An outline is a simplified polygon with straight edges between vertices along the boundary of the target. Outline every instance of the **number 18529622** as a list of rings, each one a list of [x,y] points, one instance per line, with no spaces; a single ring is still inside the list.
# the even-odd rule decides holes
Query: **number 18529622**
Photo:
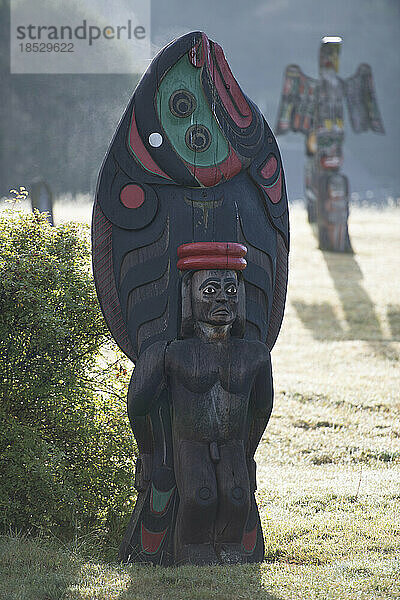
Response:
[[[70,42],[58,42],[54,43],[48,42],[35,42],[31,43],[27,42],[25,43],[20,43],[19,46],[21,52],[57,52],[55,53],[62,52],[62,53],[69,52],[74,52],[74,44]]]

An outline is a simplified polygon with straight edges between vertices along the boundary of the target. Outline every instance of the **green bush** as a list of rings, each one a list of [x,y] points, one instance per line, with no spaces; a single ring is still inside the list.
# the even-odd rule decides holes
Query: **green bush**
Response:
[[[0,519],[3,528],[11,526],[22,530],[39,528],[56,529],[64,536],[85,526],[97,527],[104,530],[119,529],[132,505],[134,462],[136,449],[127,418],[125,398],[127,379],[126,366],[123,358],[113,347],[97,302],[90,266],[90,252],[87,231],[74,224],[51,227],[43,215],[8,212],[0,218]]]

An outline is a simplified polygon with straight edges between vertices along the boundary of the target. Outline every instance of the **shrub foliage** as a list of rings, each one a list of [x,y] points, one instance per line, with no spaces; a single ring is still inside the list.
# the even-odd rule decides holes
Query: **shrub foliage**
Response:
[[[86,525],[112,530],[120,527],[132,504],[134,443],[126,416],[125,394],[126,384],[126,366],[122,357],[113,348],[97,301],[90,269],[90,252],[87,232],[73,223],[52,228],[42,214],[9,213],[0,218],[0,516],[2,527],[13,526],[18,529],[53,528],[66,535]]]

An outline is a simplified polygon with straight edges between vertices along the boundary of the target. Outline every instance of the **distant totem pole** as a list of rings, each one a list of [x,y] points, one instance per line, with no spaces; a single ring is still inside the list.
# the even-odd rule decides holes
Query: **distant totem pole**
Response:
[[[54,225],[53,212],[53,195],[51,190],[48,184],[44,180],[40,178],[35,178],[32,183],[30,192],[32,209],[32,210],[36,209],[40,212],[48,212],[48,220],[52,226]]]
[[[352,252],[348,229],[349,199],[349,186],[347,177],[339,172],[342,162],[342,146],[344,139],[343,116],[343,98],[346,98],[352,128],[357,133],[369,130],[379,133],[385,133],[379,111],[375,94],[371,67],[366,64],[360,64],[354,76],[344,79],[338,78],[339,56],[342,39],[338,37],[323,37],[320,48],[319,65],[320,79],[316,80],[303,74],[299,66],[290,64],[286,69],[276,128],[276,135],[283,134],[290,130],[296,132],[300,131],[306,135],[306,144],[305,191],[309,223],[318,221],[319,249],[343,252]]]
[[[192,32],[172,42],[156,56],[137,87],[113,138],[99,177],[92,224],[93,264],[97,291],[105,319],[119,347],[136,363],[128,391],[128,414],[139,450],[135,478],[137,502],[120,549],[120,560],[165,565],[242,563],[263,561],[264,543],[255,496],[257,468],[253,457],[272,411],[273,393],[270,353],[282,323],[287,285],[289,236],[288,210],[283,169],[275,138],[256,105],[243,94],[229,67],[221,47],[201,32]]]

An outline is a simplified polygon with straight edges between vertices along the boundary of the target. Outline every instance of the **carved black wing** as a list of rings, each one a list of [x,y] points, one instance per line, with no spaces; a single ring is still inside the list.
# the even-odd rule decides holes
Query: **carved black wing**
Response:
[[[300,132],[307,134],[312,128],[316,97],[317,80],[305,75],[297,65],[289,65],[286,69],[284,77],[283,87],[278,114],[277,124],[274,132],[278,135],[284,134],[289,131]]]
[[[245,241],[249,251],[245,276],[248,301],[248,322],[246,337],[264,340],[272,348],[282,319],[287,279],[288,224],[287,201],[282,164],[274,136],[256,106],[243,93],[230,70],[221,48],[199,31],[181,37],[161,51],[139,83],[115,134],[100,173],[95,202],[93,222],[93,267],[99,299],[108,325],[119,346],[133,361],[144,348],[158,340],[173,340],[179,335],[180,319],[179,274],[176,265],[178,245],[193,241]]]
[[[385,134],[383,123],[378,106],[374,85],[371,67],[367,64],[360,64],[355,74],[347,79],[343,80],[343,87],[347,102],[351,124],[353,129],[356,133],[364,132],[370,129],[375,132]]]

